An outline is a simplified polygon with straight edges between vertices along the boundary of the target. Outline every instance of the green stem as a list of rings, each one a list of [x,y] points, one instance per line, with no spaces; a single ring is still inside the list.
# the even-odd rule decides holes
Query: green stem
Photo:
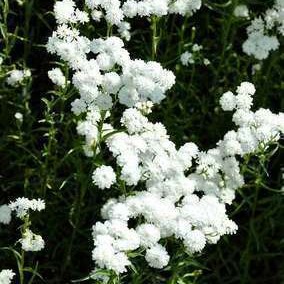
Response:
[[[112,24],[111,26],[108,22],[107,27],[107,38],[111,36],[112,34]]]
[[[25,256],[24,250],[21,250],[21,257],[19,267],[19,268],[20,284],[24,284],[24,272],[25,258],[24,260]]]
[[[225,60],[226,51],[228,46],[228,39],[233,21],[233,17],[234,17],[233,13],[230,13],[229,19],[224,21],[225,25],[222,29],[223,31],[222,38],[222,42],[223,44],[219,62],[215,75],[214,84],[212,85],[216,85],[219,78],[220,73],[223,67],[223,64]]]
[[[24,38],[27,39],[26,41],[24,41],[24,59],[23,63],[25,64],[25,62],[26,62],[30,52],[30,40],[28,40],[30,38],[30,23],[33,11],[34,11],[34,0],[30,0],[28,1],[26,0],[24,6],[25,4],[25,15],[24,34]]]
[[[25,259],[25,252],[22,248],[21,250],[21,258],[19,259],[18,266],[19,273],[20,279],[20,284],[24,284],[24,277]],[[21,233],[22,239],[27,229],[29,228],[30,224],[29,215],[26,215],[24,218],[24,223],[21,230]]]
[[[151,21],[152,39],[152,44],[151,59],[154,61],[157,55],[157,51],[160,39],[161,38],[157,35],[158,29],[158,22],[159,18],[155,16],[153,16],[151,17]]]
[[[2,35],[4,43],[4,48],[3,50],[6,58],[10,57],[9,56],[10,50],[9,37],[8,30],[8,20],[9,8],[9,4],[8,0],[4,0],[4,3],[1,5],[5,6],[3,8],[3,23],[1,23],[1,27]]]

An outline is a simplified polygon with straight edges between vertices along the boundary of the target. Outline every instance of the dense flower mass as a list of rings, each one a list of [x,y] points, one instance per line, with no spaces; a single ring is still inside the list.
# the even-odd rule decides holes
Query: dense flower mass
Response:
[[[164,16],[168,14],[179,14],[183,16],[188,15],[192,15],[196,11],[200,9],[202,3],[201,0],[191,0],[193,1],[185,0],[158,0],[154,1],[148,0],[129,0],[123,1],[119,0],[107,1],[102,1],[86,0],[85,2],[88,7],[91,11],[92,17],[95,21],[100,21],[103,17],[109,24],[118,26],[118,31],[122,37],[128,40],[130,39],[130,24],[126,21],[135,17],[149,17],[153,16],[160,17]]]
[[[130,107],[139,102],[143,102],[149,100],[155,103],[159,103],[165,96],[164,93],[174,85],[175,77],[171,71],[163,69],[159,63],[153,62],[145,62],[141,60],[131,60],[129,54],[124,47],[123,41],[117,37],[110,37],[105,40],[101,39],[95,39],[90,41],[77,35],[70,39],[63,34],[59,26],[57,35],[56,33],[49,39],[48,46],[48,50],[53,53],[57,53],[63,59],[67,61],[76,71],[72,79],[73,83],[80,92],[81,98],[74,101],[72,107],[75,114],[79,114],[89,109],[98,108],[101,110],[107,110],[111,108],[113,103],[113,97],[117,95],[120,103]],[[91,52],[95,55],[95,59],[87,60],[86,55]],[[121,69],[121,73],[113,72],[112,69],[116,67]],[[84,41],[85,46],[84,51],[81,51],[82,47],[79,43]],[[66,48],[72,50],[72,55],[70,52],[66,53]],[[65,27],[68,31],[71,28]]]
[[[267,10],[262,16],[253,19],[249,27],[247,28],[248,38],[243,44],[243,50],[246,54],[254,56],[257,60],[262,60],[268,57],[270,52],[278,49],[280,44],[275,32],[280,36],[284,35],[284,0],[277,0],[272,8]]]
[[[145,17],[155,16],[160,17],[169,14],[191,15],[201,7],[201,0],[195,0],[191,1],[185,0],[174,0],[176,1],[166,0],[153,1],[145,0],[132,0],[122,1],[118,0],[106,1],[85,0],[85,4],[89,8],[91,16],[90,18],[96,21],[99,21],[104,18],[108,23],[108,24],[117,26],[119,32],[122,38],[129,40],[130,38],[130,25],[127,20],[138,16],[141,17]],[[55,17],[58,24],[79,23],[84,23],[89,21],[89,17],[87,13],[76,8],[75,2],[71,0],[64,0],[62,1],[57,1],[54,8]]]
[[[230,131],[217,143],[217,147],[204,152],[198,150],[197,146],[192,143],[186,144],[178,150],[169,138],[163,125],[159,123],[153,124],[137,110],[132,108],[125,111],[121,120],[128,132],[115,134],[107,139],[107,145],[121,168],[119,179],[123,180],[128,185],[135,185],[140,181],[145,182],[146,191],[142,191],[128,197],[122,197],[118,200],[112,199],[102,208],[102,217],[108,220],[104,223],[97,223],[93,229],[93,234],[95,247],[93,258],[99,266],[114,270],[118,273],[125,271],[125,267],[131,264],[125,257],[127,251],[136,249],[141,246],[147,249],[145,257],[151,267],[161,268],[167,265],[169,257],[164,247],[158,244],[160,238],[165,238],[173,236],[183,241],[185,248],[191,253],[199,252],[203,249],[206,243],[216,243],[222,235],[236,233],[237,225],[227,217],[225,203],[231,203],[235,195],[235,190],[243,185],[244,181],[237,157],[256,152],[260,147],[265,149],[270,142],[277,141],[284,129],[283,114],[276,115],[267,110],[261,109],[255,112],[251,112],[252,98],[255,92],[255,88],[253,84],[245,82],[238,87],[236,96],[231,92],[225,93],[220,100],[221,105],[224,110],[234,110],[233,120],[238,128],[234,131]],[[134,230],[127,227],[128,221],[142,215],[146,223],[139,226]],[[193,159],[197,164],[196,171],[186,176],[184,172],[191,167]],[[200,191],[204,194],[200,199],[195,193]],[[116,231],[113,226],[119,225],[120,230]],[[111,254],[99,254],[107,250]],[[124,255],[124,262],[121,262],[121,255]],[[120,268],[116,269],[119,262]]]
[[[120,37],[110,36],[105,39],[89,39],[83,36],[70,23],[88,21],[88,16],[77,10],[71,0],[65,0],[55,5],[55,15],[59,26],[49,39],[47,46],[48,51],[59,56],[74,72],[72,82],[81,96],[72,103],[72,110],[76,116],[84,114],[84,119],[78,122],[77,132],[85,137],[84,151],[87,156],[93,156],[101,150],[95,146],[103,140],[115,159],[120,170],[115,172],[111,166],[102,165],[93,172],[93,183],[101,189],[108,188],[118,181],[126,186],[144,185],[144,190],[110,200],[102,207],[102,217],[107,220],[103,223],[97,222],[93,227],[93,236],[94,242],[93,259],[98,267],[112,270],[119,274],[125,272],[131,263],[127,253],[141,247],[145,252],[145,259],[151,267],[160,268],[167,266],[170,258],[165,246],[160,245],[160,239],[174,237],[183,243],[185,250],[192,254],[201,251],[207,243],[216,243],[222,235],[236,233],[237,225],[227,217],[226,204],[231,204],[235,196],[235,190],[244,185],[244,178],[241,173],[238,158],[255,152],[260,148],[264,149],[272,142],[278,140],[284,129],[283,114],[276,115],[267,110],[261,109],[255,112],[251,110],[255,88],[253,84],[244,81],[237,89],[235,94],[227,91],[220,99],[221,108],[226,111],[234,111],[233,120],[238,129],[230,131],[218,142],[216,147],[207,151],[202,151],[193,143],[187,143],[178,149],[170,139],[163,124],[150,122],[145,115],[149,112],[147,105],[159,103],[164,99],[166,91],[170,89],[175,82],[175,77],[171,71],[166,70],[157,62],[132,59]],[[91,17],[97,21],[104,17],[109,24],[118,26],[126,35],[130,27],[124,22],[129,18],[155,15],[160,17],[169,13],[190,14],[201,7],[201,1],[141,1],[129,0],[122,3],[118,0],[112,2],[87,0],[86,5],[92,10]],[[121,118],[121,129],[116,129],[105,121],[110,116],[113,106],[117,101],[127,107]],[[198,54],[203,47],[194,43],[192,53],[186,52],[181,55],[182,65],[194,64],[194,54]],[[238,7],[235,11],[235,16],[248,17],[248,11],[243,7]],[[131,227],[129,220],[138,219],[145,220],[136,227]],[[248,31],[261,30],[259,22],[255,21],[254,26]],[[60,76],[54,71],[50,74],[51,79]],[[262,51],[271,48],[261,43]],[[66,8],[64,12],[57,7]]]

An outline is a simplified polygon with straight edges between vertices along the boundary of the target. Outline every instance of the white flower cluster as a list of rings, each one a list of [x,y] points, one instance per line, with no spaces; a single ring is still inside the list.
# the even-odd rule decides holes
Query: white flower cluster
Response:
[[[222,235],[235,233],[237,229],[236,224],[227,218],[225,204],[231,203],[234,198],[235,190],[244,184],[237,157],[256,152],[261,146],[264,150],[270,142],[280,140],[280,134],[284,132],[284,114],[275,115],[268,110],[261,109],[255,112],[250,110],[255,89],[253,84],[244,81],[237,89],[237,96],[230,92],[225,93],[220,100],[221,105],[224,110],[235,110],[233,120],[238,127],[238,131],[229,131],[222,140],[217,143],[217,147],[206,152],[199,151],[196,145],[192,143],[187,143],[178,150],[170,140],[163,125],[159,123],[153,124],[137,110],[132,108],[126,110],[121,120],[122,125],[126,127],[127,132],[114,134],[107,139],[106,143],[121,168],[119,179],[123,181],[128,185],[135,185],[139,182],[145,182],[146,191],[141,191],[127,197],[123,196],[118,199],[110,199],[102,209],[102,217],[107,220],[103,223],[97,223],[93,228],[93,233],[95,248],[93,252],[93,259],[100,268],[112,269],[118,273],[125,272],[130,263],[126,253],[141,247],[146,250],[145,258],[151,267],[162,268],[168,264],[169,256],[165,248],[158,243],[161,238],[174,237],[181,240],[188,252],[193,253],[201,251],[207,243],[216,243]],[[128,228],[129,220],[142,216],[145,223],[133,228]],[[186,177],[185,172],[191,168],[193,159],[196,164],[196,170]],[[196,192],[204,192],[202,197],[197,197]]]
[[[202,53],[201,52],[203,48],[203,45],[193,44],[189,53],[189,51],[185,51],[185,52],[181,54],[180,59],[182,65],[187,66],[194,64],[199,61],[200,61],[206,66],[210,64],[210,61],[206,58],[204,58]]]
[[[11,221],[11,210],[9,206],[4,204],[0,206],[0,223],[8,225]]]
[[[149,17],[154,15],[160,17],[164,16],[170,13],[173,13],[183,15],[189,14],[190,15],[194,13],[195,11],[200,9],[202,3],[201,0],[195,0],[191,1],[185,0],[177,0],[173,1],[167,0],[159,0],[155,1],[147,0],[127,0],[122,4],[122,9],[124,16],[128,18],[132,18],[136,16],[144,17],[145,16]]]
[[[15,274],[12,270],[8,269],[5,269],[0,272],[0,284],[10,284],[12,280],[15,275]]]
[[[105,1],[99,0],[85,0],[85,4],[91,10],[91,18],[98,22],[103,18],[111,25],[117,26],[119,34],[128,41],[130,38],[130,25],[127,20],[137,16],[141,17],[148,16],[146,17],[155,16],[160,17],[172,13],[183,15],[191,15],[201,7],[201,0],[157,0],[153,1],[149,0],[126,0],[128,1],[112,0]],[[57,1],[54,8],[55,17],[58,24],[79,23],[85,23],[89,21],[89,17],[87,13],[77,9],[74,0],[63,0],[61,1]]]
[[[32,75],[31,74],[30,70],[26,69],[27,70],[13,70],[9,72],[9,75],[6,80],[7,84],[11,86],[16,86],[24,81],[24,79],[28,78]]]
[[[19,218],[24,219],[25,217],[29,218],[29,212],[30,210],[35,211],[40,211],[45,209],[45,203],[43,200],[39,199],[31,199],[31,200],[24,197],[20,198],[17,198],[14,202],[10,202],[9,207],[9,209],[16,212],[16,216]],[[44,247],[45,243],[41,236],[33,233],[29,228],[30,224],[29,222],[28,222],[22,234],[22,238],[19,241],[24,251],[33,251],[33,252],[42,250]]]
[[[130,26],[127,20],[138,16],[141,17],[147,17],[154,16],[161,17],[171,13],[183,15],[192,15],[196,11],[200,9],[202,3],[201,0],[154,0],[156,1],[148,0],[128,0],[124,1],[116,0],[109,1],[95,0],[85,0],[86,5],[92,12],[92,18],[97,21],[104,17],[107,22],[111,25],[116,25],[121,36],[129,40],[130,36],[129,29],[130,31]]]
[[[280,44],[278,39],[276,35],[272,35],[270,34],[276,31],[280,36],[284,34],[284,0],[276,0],[276,2],[272,8],[267,10],[264,15],[254,19],[251,23],[251,25],[247,28],[248,38],[243,44],[243,51],[247,54],[255,57],[256,59],[261,60],[266,59],[269,55],[270,52],[278,49]]]
[[[92,146],[97,139],[98,131],[98,123],[101,118],[101,111],[111,110],[114,99],[118,99],[120,103],[129,107],[137,105],[145,105],[148,111],[152,107],[151,103],[159,103],[165,96],[166,91],[170,89],[175,83],[175,75],[170,71],[163,69],[159,63],[151,61],[146,63],[142,60],[132,60],[121,39],[117,37],[110,37],[106,39],[95,39],[91,41],[84,37],[79,35],[79,31],[72,28],[65,24],[59,26],[57,30],[49,39],[47,46],[48,51],[59,56],[63,60],[67,62],[75,72],[71,81],[78,90],[80,94],[80,98],[76,99],[72,104],[72,111],[77,115],[87,112],[86,119],[78,124],[78,133],[86,137],[85,153],[89,156],[93,155]],[[63,84],[63,77],[54,71],[48,75],[55,83],[60,76]],[[87,54],[89,58],[92,52],[94,58],[88,59]]]
[[[199,197],[192,193],[197,189],[195,180],[187,178],[184,173],[192,164],[192,160],[198,156],[198,147],[192,143],[186,144],[177,151],[174,144],[170,141],[163,125],[159,123],[151,124],[138,110],[130,108],[125,111],[121,120],[122,124],[127,128],[127,133],[118,133],[107,139],[108,148],[116,158],[121,170],[120,178],[128,185],[135,185],[140,181],[146,181],[147,191],[139,192],[133,196],[123,197],[118,200],[111,199],[102,209],[103,218],[108,219],[104,224],[98,222],[93,229],[93,234],[95,246],[93,257],[98,266],[112,269],[118,273],[123,273],[130,262],[126,255],[127,251],[136,249],[141,246],[146,249],[145,258],[149,265],[156,268],[162,268],[168,264],[169,256],[165,248],[157,242],[162,238],[173,236],[182,240],[187,250],[192,253],[201,251],[207,242],[216,242],[223,234],[235,232],[237,227],[226,215],[225,205],[220,203],[216,197],[210,196]],[[147,223],[141,224],[135,229],[129,229],[127,225],[129,220],[143,215]]]
[[[98,108],[101,110],[109,110],[112,106],[113,96],[117,95],[120,103],[129,106],[133,106],[138,102],[150,100],[155,103],[159,103],[165,96],[165,92],[172,87],[175,82],[175,77],[172,72],[162,68],[160,64],[152,61],[146,63],[142,60],[131,60],[129,54],[124,47],[123,41],[117,37],[110,37],[105,40],[101,39],[89,40],[76,34],[74,30],[66,26],[63,28],[71,33],[63,32],[60,26],[49,40],[47,47],[50,52],[58,54],[61,58],[69,63],[72,68],[76,70],[72,80],[79,91],[81,98],[74,101],[72,107],[75,114],[79,114],[93,108]],[[92,52],[97,58],[88,60],[86,55]],[[121,69],[121,73],[112,71],[114,68]]]
[[[16,216],[20,218],[22,218],[26,216],[29,212],[29,210],[36,211],[40,211],[44,209],[45,209],[45,203],[43,200],[39,199],[34,199],[30,200],[30,199],[23,197],[19,197],[21,198],[17,198],[14,202],[10,202],[9,206],[11,210],[16,212]]]
[[[88,22],[88,14],[76,8],[76,5],[74,1],[70,0],[63,0],[61,1],[57,1],[54,6],[54,12],[57,23],[61,24],[66,23],[73,23],[71,24],[78,23],[83,23]]]
[[[200,153],[198,160],[198,166],[195,174],[191,175],[205,194],[214,194],[223,202],[230,204],[234,198],[234,194],[235,190],[244,184],[244,179],[240,172],[240,168],[239,163],[236,158],[238,156],[242,157],[250,153],[254,153],[259,149],[265,150],[269,143],[280,140],[280,134],[284,132],[284,117],[283,112],[277,115],[266,109],[260,109],[255,112],[251,111],[252,101],[252,97],[255,92],[255,88],[253,84],[244,81],[238,88],[235,95],[231,92],[227,92],[221,97],[220,102],[222,109],[226,111],[230,111],[234,110],[233,121],[238,128],[236,131],[232,130],[227,133],[222,140],[217,143],[217,147],[206,152]]]

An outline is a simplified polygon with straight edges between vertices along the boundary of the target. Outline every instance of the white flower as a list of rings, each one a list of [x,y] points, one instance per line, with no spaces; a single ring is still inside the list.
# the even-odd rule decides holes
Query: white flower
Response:
[[[130,30],[131,27],[129,23],[124,21],[125,22],[121,22],[118,26],[118,32],[120,33],[121,37],[125,39],[127,41],[129,41],[131,37]]]
[[[93,183],[96,185],[101,189],[109,188],[115,183],[116,179],[116,175],[112,167],[108,166],[102,165],[93,172],[93,177],[92,175]]]
[[[259,71],[261,70],[262,66],[261,64],[257,63],[258,64],[254,64],[252,67],[252,75],[254,75]]]
[[[93,10],[91,14],[93,20],[99,22],[103,16],[103,15],[102,11],[97,10]]]
[[[187,66],[190,64],[194,64],[195,60],[194,62],[193,54],[187,51],[183,53],[180,58],[182,65]]]
[[[237,109],[233,115],[233,119],[232,120],[236,125],[241,126],[252,126],[254,122],[254,116],[253,112],[250,111],[246,109]]]
[[[126,272],[126,267],[130,265],[131,264],[127,257],[125,253],[121,252],[116,253],[116,252],[112,246],[111,241],[107,241],[107,240],[103,235],[103,242],[102,242],[96,246],[92,253],[93,260],[95,260],[96,264],[101,268],[106,268],[112,270],[114,270],[117,274],[121,273]]]
[[[18,121],[22,123],[23,121],[23,114],[18,112],[16,112],[14,116]]]
[[[143,224],[139,226],[136,229],[137,232],[140,237],[141,241],[141,245],[145,247],[150,247],[154,245],[159,241],[160,237],[160,231],[155,225],[151,224]]]
[[[65,76],[64,75],[61,70],[62,69],[56,68],[51,69],[53,70],[48,71],[48,76],[53,83],[58,86],[63,87],[65,86],[66,82]]]
[[[99,94],[96,98],[95,100],[96,106],[97,107],[101,110],[106,111],[106,110],[110,110],[111,109],[113,104],[112,99],[112,97],[110,95],[106,94]]]
[[[278,40],[275,36],[268,36],[261,33],[252,33],[251,35],[250,33],[248,39],[244,42],[242,47],[244,52],[249,55],[253,55],[256,59],[260,60],[264,60],[268,57],[270,52],[278,49],[280,44]]]
[[[220,101],[221,108],[225,111],[233,111],[236,106],[236,97],[232,92],[228,91],[221,96]]]
[[[205,235],[200,231],[198,230],[192,230],[187,233],[184,238],[184,243],[188,251],[192,253],[197,252],[199,252],[205,247],[206,241]]]
[[[205,66],[207,66],[211,64],[210,60],[206,58],[204,58],[203,62]]]
[[[130,210],[129,209],[128,205],[127,205],[123,203],[116,203],[109,207],[107,214],[109,219],[115,219],[119,220],[126,221],[128,220],[131,214]]]
[[[0,272],[0,284],[10,284],[12,280],[15,275],[15,274],[12,270],[6,269],[5,269]]]
[[[180,159],[184,165],[186,169],[192,166],[192,159],[196,158],[198,154],[199,151],[197,146],[193,143],[187,143],[184,145],[179,149],[177,154]]]
[[[1,205],[0,208],[0,223],[7,224],[9,224],[11,221],[11,210],[9,206],[7,205]]]
[[[236,105],[238,109],[243,109],[250,110],[251,107],[253,103],[253,98],[249,95],[244,93],[240,93],[235,97],[236,99]]]
[[[249,11],[247,6],[242,4],[243,5],[240,5],[236,6],[233,13],[234,13],[234,16],[242,18],[249,18]]]
[[[192,15],[195,11],[200,9],[202,3],[201,0],[194,0],[190,1],[184,0],[176,0],[171,4],[169,8],[171,13],[175,13],[183,15],[183,16],[187,14]]]
[[[112,94],[116,94],[119,90],[121,86],[121,79],[119,75],[117,73],[113,72],[108,72],[110,73],[106,73],[103,78],[102,86],[107,93]]]
[[[33,251],[31,252],[39,251],[43,249],[45,245],[45,243],[41,236],[33,233],[33,232],[28,229],[24,232],[24,233],[22,238],[18,241],[21,243],[23,251]]]
[[[71,0],[66,0],[62,1],[57,1],[54,6],[54,11],[56,20],[60,23],[64,23],[69,21],[72,17],[74,12],[75,3]]]
[[[203,46],[202,45],[194,44],[192,47],[192,51],[195,52],[197,52],[203,49]]]
[[[136,108],[144,114],[146,115],[151,113],[152,111],[152,109],[154,105],[151,101],[148,101],[144,102],[139,102],[135,104],[135,108]]]
[[[141,114],[137,109],[133,108],[128,108],[130,109],[125,110],[121,119],[121,123],[125,126],[130,134],[137,133],[138,133],[144,130],[147,125],[148,121],[146,117]]]
[[[23,82],[24,79],[27,78],[31,76],[31,74],[30,70],[26,69],[28,70],[14,70],[9,73],[9,77],[6,80],[7,84],[11,86],[15,86]]]
[[[256,91],[255,87],[252,83],[248,82],[242,82],[240,86],[238,87],[236,92],[239,94],[250,95],[254,95]]]
[[[61,1],[57,1],[54,6],[54,11],[55,17],[58,23],[60,24],[67,23],[69,22],[74,23],[78,22],[83,23],[88,21],[88,15],[84,12],[80,11],[77,9],[75,9],[75,2],[71,0],[65,0]]]
[[[150,266],[154,268],[162,269],[163,268],[168,264],[169,260],[169,256],[165,248],[159,244],[156,244],[156,245],[146,250],[146,253],[145,258],[149,265]]]

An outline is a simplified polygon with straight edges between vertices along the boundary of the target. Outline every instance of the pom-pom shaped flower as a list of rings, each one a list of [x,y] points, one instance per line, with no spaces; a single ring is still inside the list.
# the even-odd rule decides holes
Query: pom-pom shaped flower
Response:
[[[149,265],[150,266],[154,268],[162,269],[163,268],[168,264],[169,260],[169,255],[165,248],[161,245],[160,244],[156,244],[156,245],[146,250],[146,253],[145,258]]]
[[[112,167],[108,166],[102,165],[93,172],[93,177],[92,175],[93,183],[101,189],[109,188],[115,183],[116,179],[116,175]]]

